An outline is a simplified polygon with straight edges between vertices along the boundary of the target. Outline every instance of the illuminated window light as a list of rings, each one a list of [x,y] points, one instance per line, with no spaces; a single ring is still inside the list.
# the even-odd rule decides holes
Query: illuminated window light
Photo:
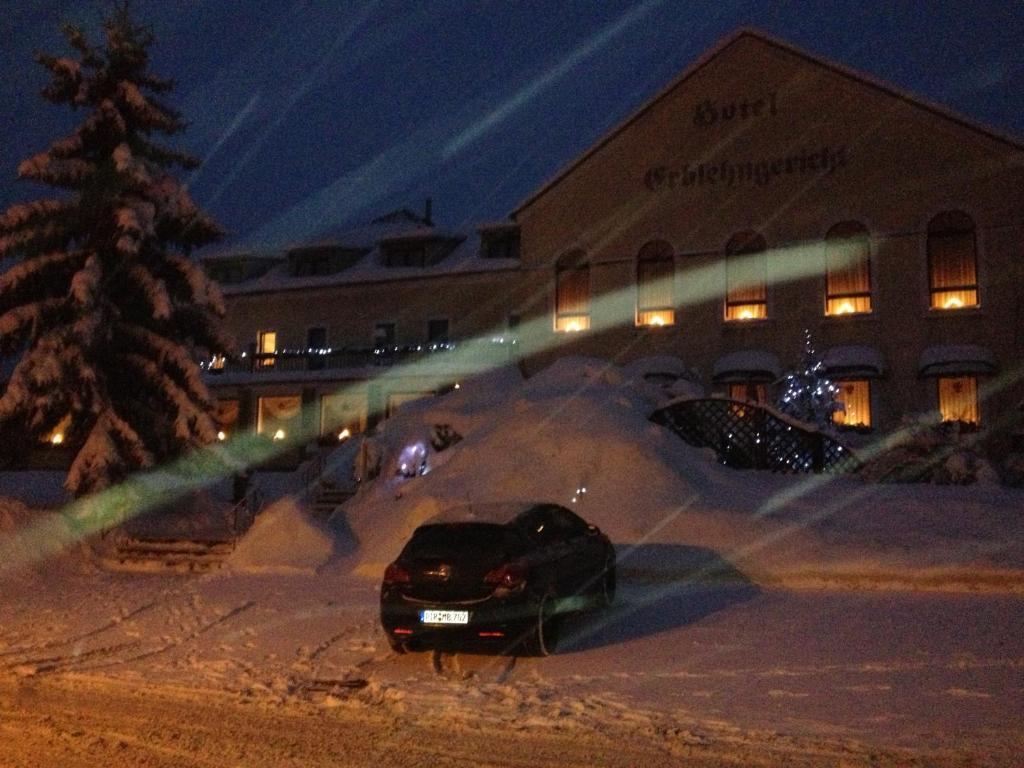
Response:
[[[943,308],[948,309],[958,309],[964,307],[964,302],[958,297],[950,297],[944,302]]]
[[[571,315],[567,316],[556,317],[555,330],[559,332],[566,332],[571,333],[580,332],[589,329],[590,325],[590,319],[588,315]]]
[[[277,441],[284,440],[286,436],[286,432],[282,429],[278,429],[273,436],[273,440]]]
[[[855,309],[852,303],[848,302],[844,302],[836,309],[836,314],[842,315],[843,314],[850,314],[855,312]]]
[[[740,311],[739,318],[742,319],[754,319],[755,316],[752,310],[748,309],[744,309]]]
[[[218,431],[216,436],[218,441],[224,442],[227,438],[227,434],[222,430]]]
[[[652,327],[663,327],[675,324],[675,310],[667,309],[662,310],[639,310],[637,314],[636,324],[639,326]]]

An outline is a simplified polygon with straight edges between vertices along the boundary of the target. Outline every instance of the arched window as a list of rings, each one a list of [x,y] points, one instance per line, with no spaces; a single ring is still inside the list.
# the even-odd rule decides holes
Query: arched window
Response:
[[[555,331],[570,332],[585,330],[590,327],[590,286],[589,265],[586,260],[586,253],[581,250],[575,250],[560,257],[556,265]]]
[[[870,241],[866,228],[858,222],[848,221],[837,224],[830,229],[825,238],[826,262],[826,315],[839,315],[871,312]]]
[[[726,274],[727,288],[725,306],[725,320],[736,321],[767,318],[766,285],[766,258],[767,246],[763,237],[751,230],[737,234],[726,245]]]
[[[671,246],[663,241],[651,241],[644,245],[638,253],[637,270],[637,295],[636,326],[659,326],[672,325],[675,321],[674,298],[674,258]]]
[[[976,257],[976,232],[974,223],[968,215],[959,211],[947,211],[934,217],[928,225],[927,241],[930,305],[932,309],[952,310],[979,306]]]

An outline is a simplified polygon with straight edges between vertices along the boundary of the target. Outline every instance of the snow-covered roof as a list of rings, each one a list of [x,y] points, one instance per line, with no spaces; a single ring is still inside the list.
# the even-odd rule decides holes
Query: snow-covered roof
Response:
[[[958,374],[973,373],[990,374],[996,371],[997,365],[991,350],[979,345],[935,345],[927,348],[922,352],[919,363],[919,371],[922,376],[936,376],[946,374]]]
[[[881,376],[884,372],[884,363],[881,353],[873,347],[862,345],[835,346],[827,350],[823,359],[823,364],[828,372],[833,375],[859,375],[871,377]]]
[[[486,233],[512,231],[519,229],[519,223],[509,220],[502,220],[500,221],[485,222],[478,224],[476,228],[479,233]]]
[[[777,356],[765,350],[752,349],[737,351],[724,355],[717,360],[713,367],[713,379],[717,382],[727,382],[731,380],[748,380],[752,378],[764,378],[770,380],[778,379],[781,375],[781,366]]]
[[[343,248],[362,248],[367,252],[349,267],[324,275],[292,275],[283,253],[278,256],[279,263],[257,277],[220,286],[226,296],[339,285],[480,272],[518,269],[522,265],[518,259],[504,258],[483,258],[480,254],[480,234],[475,232],[468,234],[419,225],[406,221],[370,225],[341,234],[334,238],[289,245],[288,251],[319,246],[335,246]],[[445,257],[435,264],[422,267],[391,267],[385,265],[382,245],[411,239],[461,240]],[[220,259],[226,256],[217,255],[206,259]]]
[[[435,227],[419,227],[387,235],[379,238],[379,242],[402,242],[416,240],[460,240],[464,238],[466,234],[452,230],[445,230]]]
[[[201,262],[213,262],[238,260],[253,261],[280,261],[283,257],[278,254],[265,254],[257,253],[247,250],[227,250],[200,256]]]

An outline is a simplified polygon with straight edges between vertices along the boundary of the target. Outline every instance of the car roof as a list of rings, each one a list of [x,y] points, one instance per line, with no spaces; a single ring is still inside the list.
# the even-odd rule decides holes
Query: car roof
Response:
[[[504,525],[511,522],[522,513],[536,507],[544,507],[559,506],[549,502],[489,502],[485,503],[470,503],[449,507],[428,520],[423,525],[469,523],[486,523]]]

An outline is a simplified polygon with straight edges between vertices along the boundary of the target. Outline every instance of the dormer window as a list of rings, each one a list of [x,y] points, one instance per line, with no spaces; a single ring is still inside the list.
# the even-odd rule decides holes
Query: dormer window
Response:
[[[212,280],[225,285],[234,284],[257,278],[263,275],[280,262],[280,257],[263,256],[250,253],[217,254],[201,260],[206,273]]]
[[[383,240],[380,243],[383,266],[395,268],[422,268],[436,265],[450,254],[461,242],[462,238],[428,232],[423,234]]]
[[[520,234],[517,227],[505,228],[481,231],[481,249],[480,254],[482,258],[491,259],[520,259]]]
[[[417,267],[421,268],[427,265],[426,249],[424,245],[408,244],[392,246],[386,249],[384,261],[386,266],[391,267]]]
[[[353,266],[367,253],[367,249],[349,248],[332,245],[312,246],[292,249],[288,253],[289,271],[294,276],[319,276],[333,274]]]

